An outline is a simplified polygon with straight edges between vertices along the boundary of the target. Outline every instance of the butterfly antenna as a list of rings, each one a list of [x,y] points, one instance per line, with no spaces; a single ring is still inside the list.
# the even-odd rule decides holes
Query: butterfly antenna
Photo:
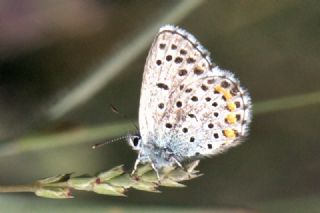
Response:
[[[92,147],[92,149],[96,149],[108,144],[118,141],[125,139],[126,139],[130,136],[126,135],[128,136],[124,136],[117,138],[116,138],[109,140],[105,141],[101,143],[94,144]]]
[[[127,115],[120,112],[119,111],[114,105],[110,104],[110,107],[113,112],[130,121],[134,127],[135,127],[138,132],[139,130],[139,129],[137,125],[130,119],[129,119]]]

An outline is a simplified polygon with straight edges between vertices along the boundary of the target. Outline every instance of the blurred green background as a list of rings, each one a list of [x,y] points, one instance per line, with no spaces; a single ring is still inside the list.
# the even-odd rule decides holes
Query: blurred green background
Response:
[[[163,189],[163,193],[157,194],[135,191],[130,191],[127,198],[117,198],[89,193],[76,193],[76,198],[71,200],[50,200],[36,197],[32,194],[0,194],[0,212],[139,212],[143,211],[167,212],[320,212],[320,157],[319,153],[320,101],[320,1],[276,0],[184,1],[167,1],[55,0],[1,0],[0,7],[0,185],[28,183],[43,177],[69,172],[93,174],[120,164],[125,164],[127,169],[131,169],[136,155],[126,143],[116,143],[94,151],[89,148],[92,144],[126,134],[134,128],[129,121],[111,112],[109,105],[114,105],[132,120],[137,121],[141,80],[145,60],[152,38],[162,24],[175,24],[190,32],[211,52],[213,61],[223,68],[233,70],[251,94],[254,105],[254,117],[249,138],[240,146],[226,153],[201,162],[200,169],[205,175],[197,179],[187,182],[188,187],[183,189]]]

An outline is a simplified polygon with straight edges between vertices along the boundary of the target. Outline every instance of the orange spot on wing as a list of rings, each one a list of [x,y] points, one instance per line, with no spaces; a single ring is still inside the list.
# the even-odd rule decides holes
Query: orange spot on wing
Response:
[[[219,85],[218,84],[215,88],[215,92],[216,91],[224,96],[227,101],[231,99],[233,97],[230,92]]]
[[[215,90],[215,91],[219,92],[217,93],[222,93],[222,92],[224,89],[219,85],[218,85],[214,88]]]
[[[236,132],[234,130],[230,129],[227,129],[223,130],[223,133],[225,137],[230,138],[235,138],[236,136]]]
[[[233,124],[236,123],[237,119],[235,114],[233,113],[231,113],[227,115],[226,120],[229,124]]]
[[[234,111],[236,108],[236,104],[233,102],[228,102],[227,105],[227,109],[228,107],[229,111]]]

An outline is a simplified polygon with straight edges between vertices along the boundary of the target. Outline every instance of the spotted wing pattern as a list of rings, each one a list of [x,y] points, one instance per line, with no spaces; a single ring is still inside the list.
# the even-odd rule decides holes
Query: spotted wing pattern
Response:
[[[146,61],[142,83],[139,116],[140,133],[143,143],[154,143],[160,147],[169,147],[175,154],[180,161],[190,158],[212,155],[223,151],[230,147],[237,145],[248,132],[248,125],[251,119],[251,106],[250,99],[247,93],[240,85],[239,81],[229,72],[221,69],[213,64],[210,59],[209,54],[192,35],[183,30],[173,26],[168,25],[161,28],[153,43]]]

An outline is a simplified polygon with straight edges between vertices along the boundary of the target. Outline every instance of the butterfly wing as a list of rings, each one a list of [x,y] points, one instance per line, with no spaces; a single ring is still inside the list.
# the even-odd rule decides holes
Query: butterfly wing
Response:
[[[169,113],[169,120],[175,120],[176,124],[175,128],[167,133],[176,140],[171,140],[173,149],[178,151],[181,160],[185,157],[205,156],[212,155],[222,152],[233,146],[237,145],[248,133],[248,124],[251,119],[251,105],[249,97],[245,90],[240,87],[238,80],[235,79],[232,74],[216,67],[209,71],[207,75],[188,84],[184,90],[178,92],[172,99],[176,102],[182,102],[181,106],[177,113]],[[177,107],[173,102],[171,111],[177,112]]]
[[[209,70],[212,65],[209,57],[204,56],[206,51],[194,48],[193,44],[198,44],[192,36],[184,31],[169,25],[161,28],[154,41],[149,52],[146,62],[143,77],[140,100],[139,119],[139,123],[140,131],[143,141],[149,141],[159,135],[163,129],[162,124],[167,116],[169,116],[171,103],[172,99],[171,96],[174,95],[176,90],[181,87],[183,81],[190,81],[194,80],[187,71],[191,70],[194,66],[195,62],[193,61],[201,62],[204,70]]]
[[[231,73],[222,70],[212,64],[207,52],[193,36],[185,31],[173,26],[164,26],[160,30],[153,43],[148,55],[143,76],[139,114],[139,120],[140,132],[143,143],[154,143],[160,147],[168,147],[174,152],[178,159],[192,158],[198,155],[202,156],[211,155],[221,151],[238,143],[243,136],[247,134],[247,124],[250,119],[250,100],[248,96]]]

